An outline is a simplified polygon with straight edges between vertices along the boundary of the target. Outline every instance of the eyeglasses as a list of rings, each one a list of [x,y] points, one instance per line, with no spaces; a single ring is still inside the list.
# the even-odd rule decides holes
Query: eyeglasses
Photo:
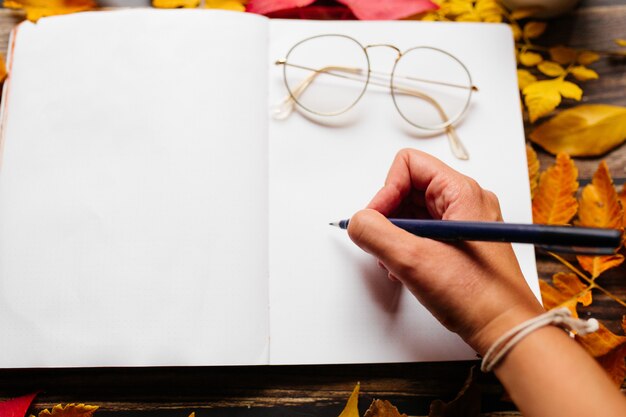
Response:
[[[403,52],[395,46],[388,44],[373,44],[364,46],[349,36],[337,34],[322,34],[305,39],[295,44],[288,52],[285,58],[274,63],[283,67],[283,77],[288,94],[275,109],[274,118],[281,119],[288,117],[296,106],[317,116],[335,116],[346,112],[354,107],[364,94],[369,85],[389,87],[395,108],[404,120],[418,129],[430,131],[446,131],[453,155],[460,159],[469,159],[469,155],[459,138],[453,126],[466,112],[473,92],[478,91],[466,66],[450,53],[434,47],[420,46],[411,48]],[[392,48],[397,54],[391,74],[371,70],[368,50],[377,47]]]

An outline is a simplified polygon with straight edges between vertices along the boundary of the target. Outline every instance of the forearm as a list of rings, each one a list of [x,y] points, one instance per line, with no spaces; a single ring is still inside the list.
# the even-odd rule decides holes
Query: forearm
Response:
[[[544,417],[565,416],[572,417],[598,415],[609,417],[626,416],[626,400],[597,363],[574,341],[562,330],[553,326],[549,326],[531,333],[514,347],[494,371],[522,413],[526,417]]]

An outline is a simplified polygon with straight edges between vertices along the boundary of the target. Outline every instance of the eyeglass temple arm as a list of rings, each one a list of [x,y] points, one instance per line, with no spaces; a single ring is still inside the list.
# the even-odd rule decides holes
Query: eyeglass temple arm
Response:
[[[343,78],[356,80],[348,76],[332,73],[333,70],[345,72],[349,74],[362,74],[363,70],[359,68],[344,67],[336,66],[328,66],[316,70],[310,69],[312,72],[277,105],[274,111],[274,117],[277,119],[283,119],[289,116],[293,110],[297,99],[315,79],[319,75],[323,73]],[[453,126],[449,125],[445,129],[453,155],[458,158],[464,160],[469,159],[469,155],[459,138]],[[434,106],[445,124],[449,119],[440,104],[433,98],[427,94],[405,86],[394,88],[401,92],[424,100]],[[275,63],[278,65],[290,65],[285,60],[280,60]],[[378,83],[374,81],[370,80],[373,85],[386,86],[386,84]]]

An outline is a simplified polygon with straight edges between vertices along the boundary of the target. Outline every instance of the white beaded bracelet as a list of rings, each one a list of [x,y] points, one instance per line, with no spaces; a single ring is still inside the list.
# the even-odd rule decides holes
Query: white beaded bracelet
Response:
[[[486,372],[493,370],[512,348],[522,339],[534,331],[542,327],[549,325],[555,325],[569,331],[574,331],[580,335],[584,335],[595,332],[599,327],[598,321],[592,318],[588,320],[573,318],[568,308],[563,307],[551,310],[543,314],[526,321],[513,328],[497,339],[489,349],[482,360],[481,371]]]

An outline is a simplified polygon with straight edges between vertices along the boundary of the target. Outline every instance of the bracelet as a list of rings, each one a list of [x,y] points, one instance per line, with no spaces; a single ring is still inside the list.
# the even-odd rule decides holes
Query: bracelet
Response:
[[[488,350],[483,359],[481,366],[481,371],[486,372],[492,371],[513,347],[522,339],[534,331],[542,327],[549,325],[555,325],[569,331],[573,331],[580,335],[584,335],[595,332],[599,328],[599,324],[597,320],[593,318],[588,320],[584,320],[572,317],[571,311],[565,307],[561,307],[547,312],[524,322],[516,326],[497,339]]]

